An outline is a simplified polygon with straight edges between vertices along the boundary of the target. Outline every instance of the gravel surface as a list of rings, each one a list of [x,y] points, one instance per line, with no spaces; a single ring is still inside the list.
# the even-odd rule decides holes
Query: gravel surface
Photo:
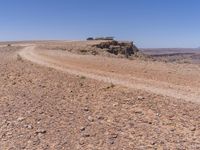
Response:
[[[135,90],[108,83],[98,81],[82,76],[78,76],[72,75],[46,67],[38,65],[20,58],[17,53],[22,47],[2,47],[0,51],[0,145],[0,149],[18,150],[25,149],[29,150],[42,149],[72,150],[81,149],[92,149],[113,150],[124,149],[128,150],[137,149],[200,149],[200,104],[189,102],[147,92],[143,90]]]

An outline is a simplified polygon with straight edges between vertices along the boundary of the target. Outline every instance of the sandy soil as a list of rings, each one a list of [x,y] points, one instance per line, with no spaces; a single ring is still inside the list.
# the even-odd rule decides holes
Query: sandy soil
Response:
[[[82,56],[59,51],[37,49],[36,46],[22,45],[26,47],[1,47],[0,54],[0,124],[0,149],[85,149],[159,149],[200,149],[200,103],[199,105],[200,70],[198,65],[139,61],[139,60],[132,61],[123,59],[108,58],[97,56]]]

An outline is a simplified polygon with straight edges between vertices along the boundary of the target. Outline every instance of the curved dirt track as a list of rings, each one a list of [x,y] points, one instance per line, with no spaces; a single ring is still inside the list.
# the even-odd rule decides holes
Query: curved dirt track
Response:
[[[72,54],[67,52],[51,50],[40,50],[33,46],[28,46],[18,53],[22,56],[22,57],[35,63],[59,70],[71,74],[83,76],[97,80],[98,80],[124,86],[130,88],[138,89],[160,95],[172,97],[176,99],[186,100],[187,101],[200,102],[200,80],[199,75],[200,71],[198,66],[189,66],[172,64],[158,63],[154,62],[132,61],[120,59],[109,58],[105,58],[97,56],[88,56]],[[189,69],[188,71],[187,66]]]

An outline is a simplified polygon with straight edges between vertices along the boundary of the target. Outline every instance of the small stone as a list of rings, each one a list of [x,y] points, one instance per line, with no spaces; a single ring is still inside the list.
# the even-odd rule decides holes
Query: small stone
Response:
[[[40,111],[39,114],[44,114],[44,111]]]
[[[114,139],[112,138],[110,139],[108,139],[108,143],[110,144],[114,144]]]
[[[135,110],[135,113],[138,114],[143,114],[143,111],[141,110]]]
[[[85,106],[84,111],[89,111],[89,109],[90,108],[86,107]]]
[[[32,141],[28,141],[28,143],[32,143],[32,145],[37,146],[35,145],[39,145],[41,141],[40,140],[37,136],[36,139],[35,137]]]
[[[69,113],[69,114],[73,114],[75,112],[72,111],[70,112]]]
[[[84,144],[84,139],[82,137],[79,141],[79,144],[82,145]]]
[[[39,85],[39,87],[43,88],[47,87],[44,85]]]
[[[151,145],[155,145],[156,143],[157,142],[153,141],[152,140]]]
[[[5,135],[10,136],[12,135],[12,132],[9,132]]]
[[[198,139],[195,137],[192,138],[193,142],[194,141]]]
[[[108,140],[109,145],[110,144],[114,144],[115,141],[118,136],[119,135],[114,133],[112,134],[111,134]]]
[[[81,136],[86,137],[90,137],[90,134],[89,133],[85,133]]]
[[[138,96],[137,99],[139,100],[143,100],[145,98],[141,96]]]
[[[115,107],[119,105],[120,104],[116,102],[116,103],[113,104],[113,107]]]
[[[171,128],[170,131],[173,132],[175,131],[175,128]]]
[[[81,131],[85,131],[85,127],[81,127],[80,129]]]
[[[113,138],[117,138],[118,136],[118,134],[112,134],[111,137]]]
[[[22,122],[25,118],[21,117],[20,116],[17,120],[18,122]]]
[[[24,125],[24,127],[29,129],[33,129],[34,128],[30,125]]]
[[[196,131],[196,128],[195,127],[191,127],[190,130],[192,131]]]
[[[148,121],[148,124],[154,124],[150,121]]]
[[[160,117],[162,115],[160,113],[156,113],[156,116]]]
[[[97,116],[98,121],[99,120],[103,120],[105,118],[102,116]]]
[[[36,134],[45,134],[47,131],[43,129],[38,129],[36,132]]]
[[[13,82],[12,85],[16,85],[16,82]]]
[[[93,117],[89,116],[88,119],[91,123],[92,122],[94,121]]]

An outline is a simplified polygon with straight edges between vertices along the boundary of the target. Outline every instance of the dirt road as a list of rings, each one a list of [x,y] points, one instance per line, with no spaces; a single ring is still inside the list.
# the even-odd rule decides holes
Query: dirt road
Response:
[[[180,64],[168,64],[161,62],[149,62],[134,60],[136,61],[131,61],[123,59],[109,58],[102,57],[98,56],[80,55],[72,54],[67,52],[51,50],[42,50],[38,49],[34,46],[28,46],[18,53],[22,56],[22,57],[35,63],[56,69],[65,72],[76,75],[84,76],[93,79],[111,83],[124,86],[130,88],[142,90],[156,94],[160,95],[167,96],[188,101],[200,102],[200,69],[198,65]]]

